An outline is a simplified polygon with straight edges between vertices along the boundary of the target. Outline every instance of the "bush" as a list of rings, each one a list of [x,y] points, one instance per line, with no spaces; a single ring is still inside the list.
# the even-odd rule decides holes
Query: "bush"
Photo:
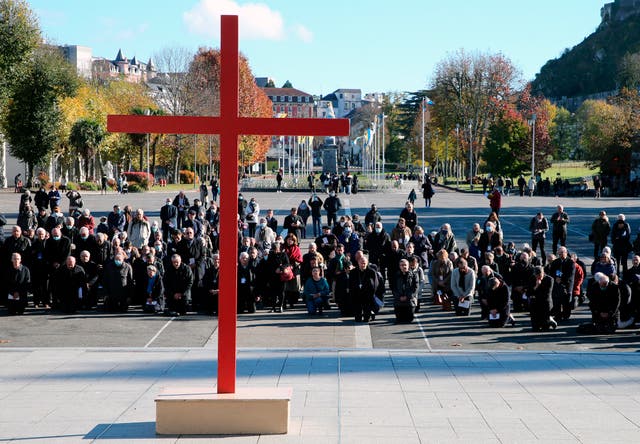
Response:
[[[78,190],[78,184],[77,184],[74,182],[67,182],[66,187],[66,189],[67,191],[72,190]],[[58,188],[60,188],[59,182],[57,185]]]
[[[195,175],[194,172],[187,170],[181,170],[179,171],[180,177],[180,183],[183,184],[193,184],[195,179]]]
[[[107,184],[108,188],[113,189],[111,190],[116,190],[117,186],[117,184],[116,179],[115,179],[112,178],[107,180]]]
[[[125,172],[123,174],[131,186],[134,183],[146,190],[150,189],[150,187],[155,183],[154,177],[151,173],[147,174],[146,172]]]
[[[99,191],[101,186],[96,183],[92,182],[82,182],[78,184],[78,186],[80,190],[89,191]]]
[[[128,185],[128,192],[133,193],[137,193],[144,192],[145,190],[142,186],[134,182],[133,182]]]

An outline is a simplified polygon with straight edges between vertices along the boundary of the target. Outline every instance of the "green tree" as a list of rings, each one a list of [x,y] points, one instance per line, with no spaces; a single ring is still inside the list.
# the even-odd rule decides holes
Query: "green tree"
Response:
[[[101,157],[99,147],[106,134],[105,128],[97,121],[93,119],[80,119],[74,123],[71,129],[70,138],[70,142],[84,160],[85,174],[87,179],[97,174],[90,175],[91,160],[97,155],[97,162],[100,168],[100,176],[103,175]]]
[[[292,83],[288,80],[283,84],[282,88],[293,88],[293,87]]]
[[[486,161],[487,170],[495,176],[500,176],[515,177],[529,170],[530,157],[525,156],[530,153],[527,149],[528,141],[529,127],[518,114],[513,111],[508,111],[504,113],[490,125],[485,147],[482,158]]]
[[[32,176],[34,165],[45,165],[58,143],[58,129],[61,119],[61,112],[59,108],[59,101],[64,97],[74,94],[77,89],[79,82],[75,69],[62,58],[58,51],[52,48],[42,46],[35,52],[32,62],[23,77],[17,81],[8,106],[8,110],[3,126],[11,146],[11,152],[14,156],[27,164],[29,180]]]
[[[582,156],[579,144],[579,136],[577,132],[576,119],[567,109],[560,107],[557,110],[550,128],[550,136],[554,159],[559,160],[566,160],[571,158],[576,159],[582,159]]]
[[[25,0],[0,0],[0,121],[2,121],[7,109],[7,105],[16,81],[22,76],[31,54],[40,41],[40,32],[36,18]],[[6,187],[5,159],[6,155],[6,145],[5,140],[6,128],[1,128],[0,133],[0,188]]]
[[[621,59],[618,71],[618,80],[620,87],[633,88],[638,88],[640,85],[640,53],[628,53]]]

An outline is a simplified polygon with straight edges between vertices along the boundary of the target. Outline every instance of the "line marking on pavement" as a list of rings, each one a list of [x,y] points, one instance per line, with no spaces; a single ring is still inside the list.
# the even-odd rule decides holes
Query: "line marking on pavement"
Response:
[[[352,213],[351,212],[350,203],[350,199],[349,198],[345,198],[342,200],[343,204],[342,208],[343,210],[345,215],[351,217]]]
[[[360,324],[355,324],[355,347],[358,349],[373,349],[372,338],[369,324],[365,323]]]
[[[163,327],[156,333],[144,347],[144,348],[148,348],[160,335],[169,325],[176,317],[172,317],[169,321],[167,321]]]
[[[427,346],[428,351],[431,352],[433,351],[425,331],[420,321],[420,317],[419,315],[415,317],[415,318],[422,334],[424,340]]]
[[[216,327],[207,341],[203,347],[204,348],[217,348],[218,342],[218,326],[216,326]]]

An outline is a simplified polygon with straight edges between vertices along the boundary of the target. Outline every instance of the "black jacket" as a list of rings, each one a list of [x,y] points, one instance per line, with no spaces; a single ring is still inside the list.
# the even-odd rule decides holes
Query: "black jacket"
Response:
[[[190,299],[191,291],[194,280],[193,274],[188,266],[183,263],[177,268],[171,265],[166,269],[163,281],[164,281],[165,291],[167,298],[171,298],[174,294],[179,293],[183,294],[188,299]]]

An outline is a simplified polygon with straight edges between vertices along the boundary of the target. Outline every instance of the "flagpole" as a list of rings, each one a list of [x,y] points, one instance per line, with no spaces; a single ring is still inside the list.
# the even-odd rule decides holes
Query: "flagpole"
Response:
[[[421,140],[422,150],[422,165],[421,180],[424,180],[425,172],[425,109],[426,105],[424,97],[422,100],[422,136]]]

